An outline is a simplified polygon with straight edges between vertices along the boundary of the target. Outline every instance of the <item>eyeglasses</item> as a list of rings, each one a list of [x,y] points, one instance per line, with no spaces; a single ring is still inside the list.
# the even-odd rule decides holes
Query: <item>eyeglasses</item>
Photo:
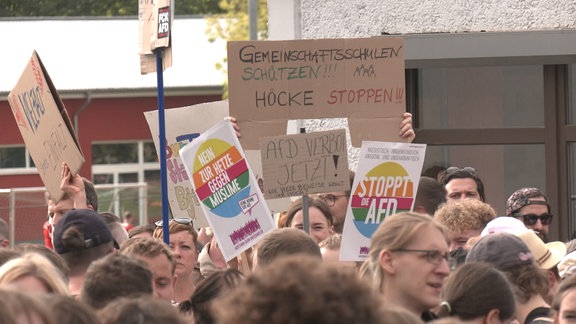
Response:
[[[335,206],[334,205],[336,201],[339,197],[348,197],[348,195],[336,195],[329,194],[325,195],[320,195],[317,197],[321,198],[329,207]]]
[[[432,264],[439,265],[441,264],[443,260],[446,260],[450,266],[452,259],[449,253],[443,253],[438,250],[430,250],[408,249],[394,249],[396,250],[392,250],[392,252],[396,252],[419,253],[425,253],[425,255],[426,261]]]
[[[464,168],[456,167],[450,167],[446,169],[446,173],[449,174],[456,173],[454,172],[462,171],[467,172],[471,174],[476,174],[477,172],[477,170],[475,168],[471,167],[462,167]]]
[[[173,221],[179,224],[187,225],[190,224],[191,226],[192,222],[192,220],[193,219],[184,217],[182,218],[174,218],[169,220],[172,221]],[[163,220],[160,220],[154,223],[158,227],[162,227],[163,225]]]
[[[548,213],[543,214],[539,215],[533,214],[528,214],[522,215],[518,214],[514,217],[518,218],[522,217],[522,219],[525,225],[532,226],[536,224],[539,218],[543,226],[544,225],[549,225],[552,221],[553,215]]]

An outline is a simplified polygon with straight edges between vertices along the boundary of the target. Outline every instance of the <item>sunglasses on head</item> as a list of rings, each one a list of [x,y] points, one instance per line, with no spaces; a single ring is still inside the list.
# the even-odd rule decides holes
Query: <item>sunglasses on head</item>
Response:
[[[543,214],[539,215],[534,214],[516,215],[517,219],[518,218],[522,217],[522,219],[525,225],[532,226],[536,224],[539,218],[543,226],[544,225],[548,225],[552,222],[553,215],[548,213]]]
[[[185,225],[192,224],[192,220],[193,219],[184,217],[182,218],[174,218],[169,220],[175,222],[177,222],[176,223]],[[163,225],[163,220],[160,220],[154,223],[158,227],[162,227]]]
[[[467,173],[476,174],[477,172],[477,170],[475,168],[471,167],[461,167],[463,168],[457,167],[450,167],[446,169],[446,173],[451,174],[460,171],[469,172]]]

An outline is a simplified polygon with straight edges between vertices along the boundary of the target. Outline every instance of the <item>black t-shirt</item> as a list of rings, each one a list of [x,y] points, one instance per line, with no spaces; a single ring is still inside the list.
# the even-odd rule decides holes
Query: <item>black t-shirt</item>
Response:
[[[421,316],[422,321],[427,322],[434,321],[432,320],[438,319],[438,315],[437,317],[436,314],[431,311],[426,311],[422,313]]]
[[[527,315],[527,316],[524,322],[524,324],[538,324],[553,323],[553,321],[550,316],[550,310],[552,310],[548,307],[538,307],[534,309]]]

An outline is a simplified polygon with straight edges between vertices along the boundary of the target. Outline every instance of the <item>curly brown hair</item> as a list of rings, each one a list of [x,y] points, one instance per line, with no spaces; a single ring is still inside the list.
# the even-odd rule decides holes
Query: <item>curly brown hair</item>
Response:
[[[324,263],[316,258],[301,255],[282,258],[267,266],[260,268],[252,274],[235,290],[213,304],[213,309],[216,313],[217,323],[271,323],[358,323],[369,324],[383,323],[382,310],[382,302],[378,294],[374,293],[369,283],[364,281],[355,274],[340,267],[329,263]]]
[[[477,230],[481,231],[486,225],[487,223],[496,218],[496,212],[490,205],[481,201],[474,199],[462,199],[464,200],[451,201],[441,205],[435,213],[434,218],[445,226],[451,231],[455,233],[462,233],[471,230]]]

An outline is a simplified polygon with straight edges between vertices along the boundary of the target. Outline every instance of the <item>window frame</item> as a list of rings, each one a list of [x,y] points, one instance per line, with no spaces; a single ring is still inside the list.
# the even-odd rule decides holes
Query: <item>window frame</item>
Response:
[[[550,237],[566,241],[573,238],[572,233],[576,230],[575,211],[571,210],[568,151],[568,143],[576,142],[576,125],[568,125],[567,120],[569,108],[569,81],[568,64],[576,64],[576,31],[559,30],[551,31],[507,32],[495,33],[427,34],[405,35],[406,96],[407,110],[413,114],[413,123],[416,134],[415,142],[433,145],[486,145],[509,144],[543,144],[545,148],[545,162],[546,194],[551,200],[552,212],[557,216],[550,226]],[[418,69],[466,66],[496,66],[499,65],[543,65],[544,107],[544,127],[494,128],[488,132],[484,129],[424,129],[419,127],[418,104]]]
[[[7,175],[22,175],[35,174],[39,174],[37,168],[31,165],[33,161],[30,155],[28,148],[23,144],[13,144],[11,145],[1,145],[0,148],[17,148],[24,147],[25,151],[25,166],[16,168],[0,168],[0,176]]]

